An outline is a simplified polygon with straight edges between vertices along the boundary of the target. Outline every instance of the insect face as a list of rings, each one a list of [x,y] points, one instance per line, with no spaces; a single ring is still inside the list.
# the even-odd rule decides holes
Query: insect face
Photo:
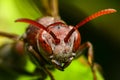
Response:
[[[79,46],[77,45],[80,45],[80,35],[78,31],[76,30],[71,36],[66,43],[65,40],[64,40],[66,36],[72,28],[72,26],[67,26],[67,25],[63,23],[59,24],[55,24],[54,22],[54,24],[49,26],[48,29],[49,30],[53,32],[57,38],[58,39],[60,40],[59,43],[56,44],[53,37],[47,32],[45,31],[40,32],[39,37],[38,39],[40,39],[36,42],[39,42],[36,44],[40,44],[38,46],[40,52],[43,53],[45,54],[45,53],[49,54],[49,57],[48,57],[54,66],[55,65],[58,69],[62,70],[66,67],[67,67],[69,63],[73,60],[76,54],[77,53],[75,53]],[[44,50],[41,52],[41,47]]]
[[[32,25],[29,26],[26,32],[26,37],[25,35],[24,39],[28,44],[33,46],[34,49],[37,49],[38,53],[42,55],[42,57],[53,64],[57,69],[62,70],[69,65],[76,55],[76,50],[78,50],[80,44],[81,38],[80,39],[80,34],[77,29],[76,29],[70,37],[66,39],[66,37],[71,30],[72,30],[73,26],[69,26],[67,25],[61,20],[54,19],[53,17],[46,17],[39,19],[37,22],[32,20],[26,19],[20,19],[16,21],[18,21],[31,23]],[[48,25],[45,24],[46,20],[47,20],[49,21],[46,23],[51,23]],[[42,25],[43,29],[40,29]],[[53,18],[53,22],[52,20],[51,18]],[[51,20],[48,20],[49,18]],[[38,28],[39,25],[40,28]],[[35,27],[36,25],[37,27]]]

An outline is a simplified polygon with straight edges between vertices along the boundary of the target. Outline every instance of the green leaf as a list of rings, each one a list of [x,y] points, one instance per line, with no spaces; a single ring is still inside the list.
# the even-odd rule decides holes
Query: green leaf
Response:
[[[56,80],[93,80],[93,76],[91,71],[90,66],[89,67],[84,57],[82,55],[81,58],[73,61],[70,65],[71,66],[69,66],[64,70],[66,71],[62,71],[56,70],[54,71],[53,74]],[[96,68],[96,70],[97,80],[104,80],[102,76]],[[51,79],[46,79],[49,80]],[[80,61],[81,60],[83,61]]]

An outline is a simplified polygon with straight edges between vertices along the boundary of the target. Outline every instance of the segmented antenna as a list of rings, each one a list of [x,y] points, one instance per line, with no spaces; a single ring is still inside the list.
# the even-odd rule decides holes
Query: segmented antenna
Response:
[[[74,31],[82,26],[88,22],[98,17],[103,15],[113,13],[117,11],[114,9],[105,9],[100,11],[99,11],[86,18],[80,22],[74,27],[73,27],[71,31],[69,31],[69,32],[65,38],[64,39],[65,42],[68,42],[68,40]]]
[[[45,27],[41,24],[36,21],[30,19],[22,18],[23,19],[18,19],[14,21],[17,22],[23,22],[28,23],[34,26],[42,29],[49,33],[54,39],[56,44],[58,44],[60,41],[52,31],[50,31]]]

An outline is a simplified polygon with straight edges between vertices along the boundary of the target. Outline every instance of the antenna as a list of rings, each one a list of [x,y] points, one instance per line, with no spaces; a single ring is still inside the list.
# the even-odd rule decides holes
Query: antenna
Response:
[[[64,39],[65,42],[68,42],[68,40],[74,31],[76,30],[88,22],[98,17],[103,15],[113,13],[117,11],[114,9],[105,9],[100,11],[99,11],[86,18],[80,22],[74,27],[70,30],[72,31],[69,31],[69,32],[65,38]]]
[[[52,31],[50,31],[45,27],[41,24],[36,21],[30,19],[22,18],[23,19],[18,19],[14,21],[17,22],[25,22],[30,24],[34,26],[42,29],[49,33],[54,39],[56,44],[58,44],[60,41]]]

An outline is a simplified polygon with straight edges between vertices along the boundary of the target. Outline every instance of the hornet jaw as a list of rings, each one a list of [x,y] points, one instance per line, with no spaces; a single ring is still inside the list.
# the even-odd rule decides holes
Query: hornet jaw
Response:
[[[53,65],[58,69],[62,71],[64,71],[64,70],[71,62],[74,58],[76,54],[74,53],[72,53],[72,56],[68,58],[67,59],[67,55],[65,59],[65,56],[64,58],[60,57],[58,59],[55,57],[53,56],[55,55],[51,55],[50,58]],[[64,54],[64,53],[63,52],[63,54]]]

